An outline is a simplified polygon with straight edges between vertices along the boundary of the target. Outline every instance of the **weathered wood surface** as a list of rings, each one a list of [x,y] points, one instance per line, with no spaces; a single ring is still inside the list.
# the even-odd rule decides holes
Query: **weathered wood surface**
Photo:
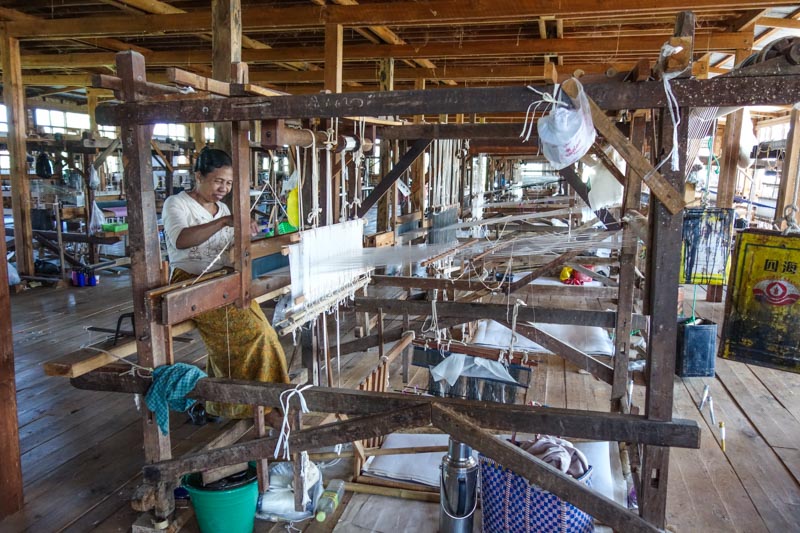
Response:
[[[441,89],[434,91],[403,91],[290,96],[184,100],[173,102],[153,102],[137,104],[100,104],[97,109],[98,124],[118,125],[124,122],[136,124],[211,122],[285,118],[341,117],[354,114],[383,115],[462,113],[525,112],[531,101],[530,90],[520,87]],[[800,99],[800,73],[782,76],[716,77],[708,80],[678,79],[670,84],[679,103],[687,107],[714,107],[752,105],[791,105]],[[667,102],[662,83],[653,81],[626,84],[610,82],[587,85],[586,92],[602,110],[664,108]],[[550,87],[542,85],[537,90],[548,91]]]
[[[518,311],[518,322],[529,322],[580,325],[613,328],[616,322],[616,313],[612,311],[596,311],[555,308],[539,306],[535,307],[520,307]],[[505,321],[508,316],[506,304],[485,304],[479,303],[436,301],[437,316],[443,318],[449,317],[473,320],[490,319]],[[355,310],[372,311],[382,309],[389,314],[431,315],[432,307],[431,302],[409,300],[403,301],[378,298],[366,298],[357,296],[354,302]],[[643,328],[647,323],[646,317],[634,314],[634,327]]]
[[[165,327],[156,324],[147,309],[145,298],[147,291],[162,285],[161,256],[154,186],[152,175],[152,157],[150,148],[151,128],[144,126],[122,127],[122,139],[126,194],[128,201],[129,245],[131,260],[131,282],[133,299],[137,362],[143,366],[153,368],[168,363],[167,342],[171,341]],[[135,81],[146,81],[144,57],[133,51],[117,54],[117,72],[123,81],[122,96],[127,102],[133,102],[141,98],[136,88]],[[144,413],[143,418],[145,459],[150,462],[170,457],[170,447],[169,437],[161,434],[150,413]]]
[[[430,424],[430,407],[426,405],[413,405],[392,412],[366,416],[292,432],[288,439],[290,450],[294,453],[380,436],[396,431]],[[176,459],[145,466],[144,477],[147,482],[174,481],[181,475],[212,467],[216,468],[271,455],[275,452],[280,437],[259,439],[192,454]]]
[[[469,413],[486,428],[507,431],[554,434],[600,440],[621,440],[633,442],[656,443],[673,446],[698,447],[696,425],[678,420],[667,423],[645,421],[644,417],[600,412],[508,405],[497,405],[460,399],[411,396],[394,393],[376,393],[321,387],[314,387],[303,392],[309,410],[353,415],[369,415],[388,412],[422,404],[441,403],[457,410]],[[206,378],[199,381],[188,397],[254,405],[278,406],[280,394],[294,387],[289,385],[211,378]],[[143,392],[149,385],[146,379],[128,376],[120,380],[116,374],[96,372],[72,380],[73,386],[86,389],[125,392]]]
[[[8,280],[8,264],[6,260],[6,240],[3,236],[0,241],[0,462],[3,466],[0,476],[0,492],[3,496],[0,500],[0,519],[20,509],[23,504],[23,484],[20,455],[14,352],[12,335],[11,304]],[[0,236],[3,235],[4,218],[0,218]]]

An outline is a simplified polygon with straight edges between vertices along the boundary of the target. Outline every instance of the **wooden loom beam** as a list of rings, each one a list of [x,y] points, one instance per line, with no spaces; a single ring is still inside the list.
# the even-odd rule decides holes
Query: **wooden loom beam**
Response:
[[[616,313],[612,311],[596,311],[536,306],[537,307],[520,307],[518,311],[518,321],[523,321],[594,326],[601,327],[614,327],[616,320]],[[440,318],[460,318],[465,322],[469,320],[490,319],[504,322],[507,318],[507,306],[503,304],[490,304],[482,303],[439,301],[435,303],[437,314]],[[356,310],[375,311],[382,308],[387,313],[398,315],[408,314],[427,316],[431,314],[432,303],[425,301],[384,299],[356,296],[354,306]],[[647,318],[641,315],[634,315],[634,323],[636,327],[646,328]]]
[[[393,187],[395,183],[411,165],[425,150],[432,143],[431,139],[417,139],[411,147],[381,180],[375,188],[370,194],[362,203],[358,211],[358,217],[364,217],[369,210],[374,205]]]
[[[321,387],[313,387],[302,392],[311,411],[361,416],[384,413],[422,404],[439,403],[469,414],[487,429],[528,433],[559,434],[563,436],[596,440],[619,440],[644,443],[663,443],[670,446],[698,448],[700,429],[694,421],[675,419],[668,422],[649,420],[642,416],[580,410],[517,405],[493,404],[478,401],[389,393],[372,393],[355,390]],[[199,381],[188,397],[198,399],[255,405],[278,406],[280,394],[294,387],[289,385],[217,378],[206,378]],[[120,375],[119,368],[115,367],[109,372],[100,370],[72,379],[70,383],[80,389],[144,394],[153,381],[129,375]]]
[[[182,123],[293,118],[340,117],[358,115],[380,115],[450,113],[525,112],[530,103],[530,91],[524,87],[506,86],[489,88],[438,89],[434,91],[403,91],[261,97],[244,97],[182,100],[178,102],[106,103],[97,106],[98,124],[115,125],[122,123],[152,124],[169,121]],[[745,77],[721,76],[706,80],[690,79],[673,79],[672,89],[679,103],[688,107],[755,105],[790,105],[800,100],[800,67],[788,67],[785,76],[757,75]],[[590,84],[585,87],[586,92],[602,110],[610,110],[666,107],[667,102],[662,83],[653,81],[630,83],[610,81]],[[535,88],[545,92],[549,87],[543,85]]]

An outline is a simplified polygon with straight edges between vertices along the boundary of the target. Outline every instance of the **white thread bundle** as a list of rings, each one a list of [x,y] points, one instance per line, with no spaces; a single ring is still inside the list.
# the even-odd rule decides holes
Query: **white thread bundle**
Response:
[[[299,243],[289,246],[289,254],[292,294],[295,301],[302,296],[304,306],[308,306],[329,296],[339,289],[347,286],[360,277],[369,272],[370,268],[357,265],[335,268],[328,268],[329,263],[340,257],[359,253],[363,247],[363,220],[360,219],[316,228],[301,233],[301,239]]]
[[[283,450],[283,459],[287,460],[290,459],[289,439],[291,432],[291,425],[289,421],[290,412],[289,407],[290,400],[295,396],[298,396],[302,413],[308,413],[309,411],[304,397],[302,393],[313,386],[311,383],[303,386],[298,385],[293,389],[289,389],[282,392],[279,398],[281,407],[284,413],[281,431],[274,453],[274,457],[277,458],[282,447]]]

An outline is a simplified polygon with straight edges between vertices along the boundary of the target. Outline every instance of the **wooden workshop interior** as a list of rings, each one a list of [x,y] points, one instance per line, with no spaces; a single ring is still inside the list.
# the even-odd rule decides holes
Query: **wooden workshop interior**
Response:
[[[0,52],[4,106],[0,115],[0,180],[3,199],[0,286],[0,531],[220,531],[536,531],[800,531],[800,177],[800,5],[778,1],[542,2],[430,0],[211,0],[4,1],[0,7]],[[196,162],[206,148],[222,149],[232,157],[231,238],[205,271],[188,281],[172,282],[162,207],[197,184]],[[246,381],[230,375],[231,338],[228,332],[228,373],[172,384],[169,415],[149,406],[163,369],[209,370],[198,318],[222,309],[247,309],[258,302],[285,352],[290,383]],[[252,405],[253,417],[216,418],[197,408],[210,402]],[[270,408],[284,416],[280,431],[264,422]],[[542,444],[567,455],[566,464],[557,463]]]

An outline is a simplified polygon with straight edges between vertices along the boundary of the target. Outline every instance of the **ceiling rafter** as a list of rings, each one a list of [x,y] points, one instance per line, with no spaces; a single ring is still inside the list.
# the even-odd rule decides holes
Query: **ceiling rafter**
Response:
[[[378,37],[383,42],[394,45],[403,45],[407,43],[391,29],[382,25],[380,26],[370,26],[368,29]],[[436,68],[436,66],[431,60],[419,58],[409,62],[410,65],[414,63],[425,68]],[[332,0],[336,5],[358,5],[358,0]],[[312,0],[312,3],[319,5],[325,5],[326,0]],[[449,85],[456,85],[455,80],[442,80]],[[354,29],[362,35],[366,32],[361,28]]]
[[[520,2],[516,0],[474,0],[466,2],[438,0],[430,2],[399,2],[358,5],[297,5],[285,7],[247,7],[243,9],[242,25],[246,31],[318,28],[330,23],[352,26],[377,26],[389,24],[396,27],[419,24],[431,26],[464,23],[476,24],[522,22],[529,21],[532,17],[557,16],[640,14],[644,15],[674,12],[686,8],[685,0],[662,0],[656,6],[636,0],[599,3],[595,0],[573,0],[569,2],[558,0],[543,0],[536,2]],[[21,38],[54,39],[91,36],[150,35],[165,33],[188,34],[211,31],[211,10],[199,10],[186,13],[176,14],[55,19],[35,23],[20,21],[8,24],[10,34]],[[720,2],[720,0],[695,0],[691,8],[696,12],[717,10],[722,6],[732,11],[784,5],[784,1],[760,0]]]
[[[351,45],[343,47],[345,62],[386,58],[404,59],[425,58],[470,58],[489,57],[508,58],[519,57],[524,58],[542,55],[589,55],[612,58],[624,55],[657,53],[665,39],[661,36],[611,38],[598,38],[531,39],[516,41],[484,41],[457,43],[430,43],[424,46],[404,45]],[[111,65],[114,61],[114,53],[94,53],[48,54],[26,54],[21,57],[23,69],[40,68],[83,68]],[[324,61],[324,47],[293,47],[252,50],[242,50],[242,60],[251,64],[293,61]],[[700,52],[733,50],[752,47],[752,36],[742,33],[698,33],[695,42],[695,50]],[[149,66],[176,66],[209,64],[211,60],[208,50],[180,50],[176,51],[153,51],[145,54]],[[440,73],[439,79],[447,79],[447,67],[440,67],[435,70]]]
[[[186,14],[189,12],[158,0],[99,0],[105,3],[116,6],[122,4],[146,13],[161,15],[171,15]],[[259,41],[246,36],[242,34],[242,47],[250,49],[270,49],[271,47],[265,43]],[[287,63],[282,65],[292,70],[298,69],[303,70],[307,68],[315,69],[317,66],[300,63]],[[207,33],[201,33],[197,36],[208,41],[212,40],[211,34]]]

